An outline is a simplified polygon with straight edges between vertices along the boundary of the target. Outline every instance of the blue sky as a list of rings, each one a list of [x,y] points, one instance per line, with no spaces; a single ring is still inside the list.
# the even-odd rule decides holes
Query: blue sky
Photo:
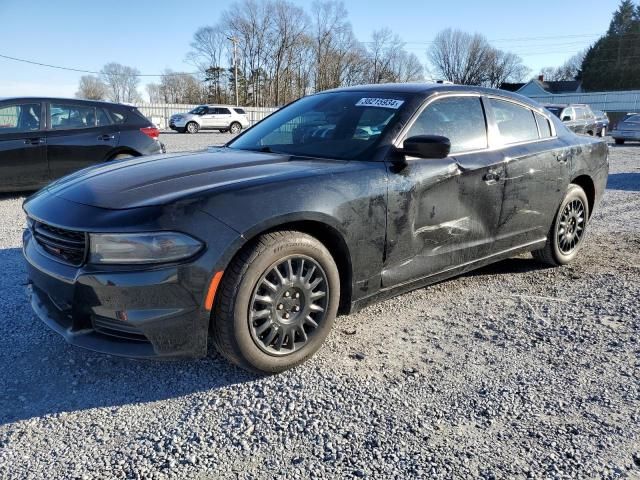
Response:
[[[106,63],[112,61],[136,67],[143,73],[158,73],[167,68],[190,71],[194,68],[184,62],[193,33],[200,26],[217,23],[220,13],[231,3],[220,1],[189,2],[158,0],[111,0],[106,2],[70,0],[0,0],[0,54],[53,64],[98,71]],[[426,62],[425,50],[437,32],[448,27],[482,33],[497,47],[519,54],[535,74],[543,66],[557,66],[573,54],[586,47],[606,31],[613,11],[618,7],[619,0],[539,0],[535,2],[504,0],[453,0],[433,2],[425,0],[344,0],[356,35],[362,41],[368,41],[373,30],[386,26],[402,36],[409,50],[417,54],[422,62]],[[81,74],[22,64],[0,58],[0,96],[37,95],[73,96]],[[299,6],[308,6],[311,2],[294,0]],[[143,83],[155,80],[144,78]]]

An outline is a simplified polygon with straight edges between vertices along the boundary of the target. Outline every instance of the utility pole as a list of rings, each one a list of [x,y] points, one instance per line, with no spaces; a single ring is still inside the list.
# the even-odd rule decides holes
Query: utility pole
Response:
[[[239,40],[235,37],[227,37],[233,44],[233,53],[234,73],[235,95],[236,106],[239,106],[238,85],[238,78],[237,55],[237,44]]]

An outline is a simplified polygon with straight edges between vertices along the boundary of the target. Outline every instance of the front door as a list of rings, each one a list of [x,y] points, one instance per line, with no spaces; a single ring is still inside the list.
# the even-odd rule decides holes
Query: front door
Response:
[[[42,187],[48,180],[46,149],[46,142],[43,131],[44,125],[41,102],[25,101],[23,102],[8,102],[0,103],[0,190],[19,190]]]
[[[408,159],[405,168],[389,167],[389,188],[386,257],[382,278],[383,289],[439,273],[476,260],[490,254],[501,210],[504,184],[504,158],[501,152],[489,150],[486,115],[482,100],[479,96],[450,96],[430,102],[419,115],[402,140],[415,135],[442,135],[451,140],[451,155],[444,159]]]
[[[110,123],[102,108],[97,108],[90,104],[77,104],[61,102],[53,102],[48,105],[49,128],[47,132],[47,153],[50,178],[55,179],[80,169],[106,160],[108,156],[118,144],[118,127]]]

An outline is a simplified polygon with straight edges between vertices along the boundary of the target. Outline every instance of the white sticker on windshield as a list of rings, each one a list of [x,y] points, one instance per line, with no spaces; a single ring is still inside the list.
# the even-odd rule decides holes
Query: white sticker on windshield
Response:
[[[394,109],[398,109],[404,102],[403,100],[399,100],[386,98],[361,98],[356,104],[356,106],[365,106],[380,107]]]

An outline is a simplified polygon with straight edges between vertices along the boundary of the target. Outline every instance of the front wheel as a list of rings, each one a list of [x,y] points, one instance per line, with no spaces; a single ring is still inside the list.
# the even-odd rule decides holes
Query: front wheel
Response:
[[[239,134],[242,129],[242,125],[241,127],[240,123],[235,122],[230,125],[230,129],[229,129],[232,134]]]
[[[293,367],[305,361],[318,350],[332,328],[339,303],[340,282],[337,267],[329,251],[315,237],[296,231],[278,231],[262,235],[236,256],[224,273],[216,298],[211,325],[213,339],[218,351],[229,360],[248,370],[261,373],[277,373]]]
[[[199,125],[195,122],[189,122],[186,126],[186,131],[191,134],[193,134],[197,133],[199,129]]]
[[[575,258],[583,243],[589,216],[589,206],[587,197],[583,189],[575,184],[570,184],[566,194],[555,216],[553,224],[549,232],[545,248],[532,252],[535,259],[553,266],[564,265],[570,262]]]

